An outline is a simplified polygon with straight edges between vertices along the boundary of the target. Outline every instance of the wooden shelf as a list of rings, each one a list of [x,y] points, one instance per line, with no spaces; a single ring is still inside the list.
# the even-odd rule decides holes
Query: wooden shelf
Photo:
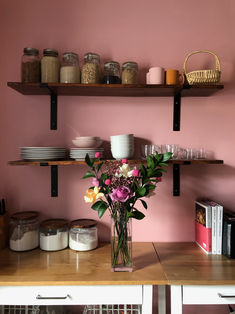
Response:
[[[7,85],[18,92],[24,95],[49,95],[53,93],[59,96],[93,96],[138,97],[165,97],[174,96],[181,92],[181,97],[199,97],[210,96],[225,87],[222,85],[196,85],[192,86],[188,85],[183,86],[177,85],[160,85],[132,84],[128,85],[122,84],[82,84],[48,83],[30,83],[12,82],[8,82]]]
[[[50,161],[44,160],[46,161],[31,161],[21,160],[17,160],[15,161],[9,161],[8,163],[9,165],[20,166],[50,166],[55,165],[59,166],[78,165],[86,165],[85,161],[68,160]],[[169,162],[170,164],[187,165],[194,165],[201,164],[199,165],[208,164],[223,164],[223,160],[216,160],[200,159],[196,160],[170,160]],[[146,163],[146,161],[144,160],[128,160],[129,165],[130,164],[135,164]],[[116,160],[108,160],[113,162]]]

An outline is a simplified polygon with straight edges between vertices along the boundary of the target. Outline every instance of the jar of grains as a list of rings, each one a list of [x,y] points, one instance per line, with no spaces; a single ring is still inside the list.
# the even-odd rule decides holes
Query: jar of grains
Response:
[[[81,83],[86,84],[93,84],[100,83],[101,81],[101,72],[100,61],[100,57],[98,54],[92,53],[88,53],[84,55],[84,64],[82,68],[81,79]]]
[[[104,83],[107,84],[119,84],[121,83],[120,76],[120,65],[118,62],[114,61],[104,62]]]
[[[63,54],[61,67],[60,70],[60,82],[63,83],[80,83],[80,72],[78,55],[75,53],[71,52],[67,52]]]
[[[49,251],[56,251],[64,249],[68,247],[68,232],[69,228],[68,227],[69,223],[67,220],[63,219],[49,219],[42,222],[41,221],[40,228],[40,247],[42,250]]]
[[[21,60],[21,81],[24,83],[36,83],[40,82],[40,65],[39,50],[35,48],[31,48],[27,47],[23,50],[24,53]]]
[[[124,62],[122,66],[122,84],[137,84],[138,82],[138,64],[135,62]]]
[[[14,251],[28,251],[37,248],[39,245],[39,213],[32,211],[23,211],[25,212],[20,212],[13,214],[10,218],[10,248]]]
[[[53,49],[44,49],[43,52],[43,56],[41,62],[41,82],[46,83],[55,83],[59,82],[60,62],[58,56],[58,51]]]
[[[74,250],[79,251],[88,251],[96,248],[98,244],[97,222],[95,220],[89,219],[79,219],[71,222],[70,226],[69,237],[69,247]]]

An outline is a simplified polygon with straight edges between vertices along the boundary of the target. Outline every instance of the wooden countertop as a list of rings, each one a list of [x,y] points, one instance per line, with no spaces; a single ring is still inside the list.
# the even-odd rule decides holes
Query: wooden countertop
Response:
[[[168,284],[175,285],[235,285],[235,260],[226,257],[222,255],[208,255],[199,248],[196,243],[191,242],[179,243],[175,242],[173,243],[154,243],[155,248],[168,281]]]
[[[13,285],[13,286],[28,285],[140,285],[145,284],[149,285],[168,284],[152,243],[138,243],[133,243],[133,256],[134,270],[132,273],[126,272],[119,273],[115,272],[111,272],[110,257],[110,244],[100,244],[99,248],[91,251],[83,252],[77,252],[70,249],[54,252],[46,252],[39,249],[33,250],[29,252],[14,252],[8,249],[4,249],[0,251],[0,286]]]

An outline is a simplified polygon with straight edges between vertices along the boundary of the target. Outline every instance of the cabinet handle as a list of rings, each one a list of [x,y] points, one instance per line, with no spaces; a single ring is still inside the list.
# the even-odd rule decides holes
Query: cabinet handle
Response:
[[[66,296],[62,297],[44,297],[40,295],[37,295],[36,299],[44,300],[49,299],[64,299],[62,300],[69,298],[71,298],[71,296],[67,294]]]
[[[220,293],[218,293],[218,296],[221,298],[235,298],[235,295],[223,295]]]

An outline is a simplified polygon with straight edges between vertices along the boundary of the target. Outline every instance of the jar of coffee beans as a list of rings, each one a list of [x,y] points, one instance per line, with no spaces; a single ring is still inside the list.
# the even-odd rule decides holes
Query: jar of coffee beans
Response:
[[[121,83],[120,74],[120,65],[118,62],[114,61],[104,62],[104,80],[103,80],[105,84],[119,84]]]
[[[84,64],[82,68],[81,77],[81,83],[86,84],[93,84],[100,83],[101,81],[101,76],[100,57],[98,54],[94,53],[88,53],[84,55]]]
[[[26,47],[23,51],[24,53],[21,60],[21,81],[24,83],[35,83],[40,82],[40,65],[39,50],[35,48]]]
[[[135,62],[124,62],[122,66],[122,84],[137,84],[138,82],[138,64]]]

